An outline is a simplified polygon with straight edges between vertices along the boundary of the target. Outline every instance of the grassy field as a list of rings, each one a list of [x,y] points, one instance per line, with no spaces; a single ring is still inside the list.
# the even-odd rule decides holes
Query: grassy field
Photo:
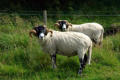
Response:
[[[57,55],[57,69],[53,70],[51,66],[51,63],[50,56],[46,54],[41,50],[41,46],[38,43],[37,39],[35,38],[31,39],[28,34],[30,29],[34,26],[38,26],[36,25],[42,24],[42,18],[40,17],[34,16],[28,17],[3,15],[3,16],[0,17],[0,80],[81,80],[119,80],[120,78],[120,34],[118,33],[114,35],[107,36],[104,38],[102,47],[96,46],[98,47],[93,47],[92,60],[91,65],[87,65],[83,72],[81,76],[77,74],[79,67],[79,63],[78,56],[70,57],[70,58],[63,56]],[[106,28],[106,27],[110,27],[111,24],[116,23],[120,24],[120,18],[118,17],[88,17],[90,18],[84,17],[61,17],[63,18],[58,18],[53,20],[50,17],[48,20],[48,27],[54,29],[53,25],[57,19],[66,19],[73,23],[77,23],[76,24],[80,23],[93,22],[97,22],[101,24]]]

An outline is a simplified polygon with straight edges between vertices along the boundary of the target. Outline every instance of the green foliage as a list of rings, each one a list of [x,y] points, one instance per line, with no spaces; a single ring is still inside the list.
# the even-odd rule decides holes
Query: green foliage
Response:
[[[93,47],[92,60],[91,65],[87,65],[83,72],[81,76],[77,74],[77,72],[79,68],[79,63],[78,56],[70,57],[68,57],[57,55],[57,69],[52,69],[51,64],[51,60],[49,55],[45,53],[41,50],[41,46],[38,44],[38,40],[34,37],[31,39],[29,36],[29,30],[31,30],[33,26],[36,26],[42,24],[42,18],[41,16],[37,17],[37,16],[22,17],[18,15],[15,16],[6,16],[9,20],[4,19],[5,16],[1,17],[4,21],[4,25],[1,21],[0,24],[0,78],[1,80],[5,79],[12,79],[23,80],[21,79],[30,80],[77,80],[81,80],[79,79],[86,80],[118,80],[120,77],[120,70],[119,72],[120,66],[120,41],[119,32],[115,35],[105,37],[103,41],[103,44],[100,48],[99,46]],[[72,23],[79,24],[87,22],[93,22],[91,21],[97,22],[102,24],[105,28],[108,27],[110,28],[111,23],[119,23],[119,17],[82,17],[84,16],[76,17],[65,17],[63,16],[58,19],[66,19],[70,21]],[[48,25],[47,23],[48,28],[56,29],[53,25],[58,18],[54,19],[50,17],[48,19]]]
[[[26,35],[15,34],[9,35],[11,34],[6,34],[2,33],[4,34],[0,35],[0,49],[3,50],[14,48],[19,47],[23,48],[24,46],[24,48],[28,46],[28,36]]]

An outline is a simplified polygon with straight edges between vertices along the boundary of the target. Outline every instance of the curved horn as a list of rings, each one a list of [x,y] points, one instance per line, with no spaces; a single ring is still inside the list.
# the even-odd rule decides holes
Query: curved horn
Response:
[[[36,31],[35,30],[31,30],[29,33],[29,35],[32,39],[32,34],[36,34]]]
[[[63,20],[58,20],[56,21],[57,23],[61,21]]]
[[[69,23],[70,26],[73,26],[71,25],[73,24]]]
[[[69,20],[63,20],[69,25],[67,26],[72,26],[72,24],[67,21]]]
[[[51,33],[51,37],[52,37],[53,31],[50,30],[49,32]]]
[[[60,26],[59,23],[56,23],[53,25],[59,27]]]
[[[45,26],[44,24],[43,27],[47,28],[46,24]]]
[[[50,32],[51,33],[51,37],[52,37],[53,31],[48,29],[47,28],[47,33]]]
[[[68,20],[62,20],[65,21],[67,23],[69,23]]]

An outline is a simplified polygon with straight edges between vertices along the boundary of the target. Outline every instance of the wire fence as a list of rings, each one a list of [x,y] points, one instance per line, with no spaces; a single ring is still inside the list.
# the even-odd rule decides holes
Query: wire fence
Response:
[[[65,16],[120,16],[120,11],[94,11],[90,12],[78,10],[79,11],[47,11],[47,15],[50,16],[58,16],[56,15]],[[30,16],[43,15],[43,11],[19,11],[19,12],[4,10],[0,10],[0,15],[6,15],[4,14],[11,15],[21,15]]]

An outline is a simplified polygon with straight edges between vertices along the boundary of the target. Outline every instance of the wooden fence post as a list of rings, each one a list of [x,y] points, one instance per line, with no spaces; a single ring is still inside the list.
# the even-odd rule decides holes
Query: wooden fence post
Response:
[[[47,11],[45,9],[43,12],[44,21],[44,25],[48,26],[47,25]]]

